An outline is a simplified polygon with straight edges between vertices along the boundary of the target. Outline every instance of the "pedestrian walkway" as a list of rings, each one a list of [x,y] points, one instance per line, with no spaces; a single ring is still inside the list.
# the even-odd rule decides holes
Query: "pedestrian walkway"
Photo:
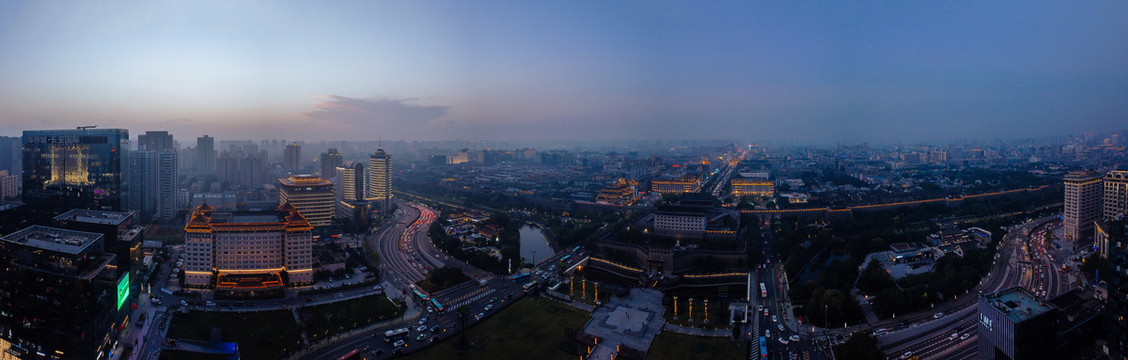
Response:
[[[710,329],[690,327],[667,323],[663,326],[663,330],[666,331],[695,336],[722,337],[731,337],[732,333],[732,330],[727,328],[719,329]]]
[[[450,308],[456,309],[460,306],[466,305],[470,304],[497,291],[492,288],[482,288],[480,289],[465,295],[453,300],[454,304],[448,306]]]

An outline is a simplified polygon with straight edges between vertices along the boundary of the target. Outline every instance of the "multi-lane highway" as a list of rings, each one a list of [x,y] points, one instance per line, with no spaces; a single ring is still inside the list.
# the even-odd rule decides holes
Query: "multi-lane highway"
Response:
[[[923,359],[974,359],[977,337],[975,324],[977,292],[989,293],[1020,285],[1033,291],[1040,285],[1053,284],[1045,293],[1048,298],[1070,290],[1060,284],[1052,263],[1047,263],[1048,258],[1040,257],[1037,249],[1041,243],[1033,240],[1055,217],[1047,217],[1013,227],[1004,238],[997,253],[992,269],[976,288],[953,301],[936,307],[933,311],[923,312],[900,318],[900,322],[883,321],[875,331],[878,335],[879,347],[893,358],[905,358],[917,356]]]

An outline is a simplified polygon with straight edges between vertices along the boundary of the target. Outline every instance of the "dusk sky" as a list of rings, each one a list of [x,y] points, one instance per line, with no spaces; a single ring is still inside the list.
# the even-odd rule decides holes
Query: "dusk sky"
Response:
[[[261,2],[61,1],[0,2],[0,135],[18,136],[25,129],[71,128],[81,125],[128,128],[134,136],[147,130],[169,130],[182,142],[205,133],[221,139],[390,140],[754,139],[802,142],[914,142],[960,138],[1031,137],[1120,130],[1128,123],[1128,2],[1124,1],[819,1],[662,2],[652,1],[474,1],[265,1]]]

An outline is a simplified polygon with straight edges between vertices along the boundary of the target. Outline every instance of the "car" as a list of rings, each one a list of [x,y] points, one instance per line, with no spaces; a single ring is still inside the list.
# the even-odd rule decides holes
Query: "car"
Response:
[[[492,304],[489,304],[484,307],[485,312],[486,311],[492,310],[493,306]]]
[[[886,334],[887,330],[888,329],[882,328],[878,328],[880,329],[875,330],[874,333],[875,336],[881,336]]]
[[[431,332],[435,332],[440,329],[439,325],[435,325],[429,328],[430,333]]]
[[[494,303],[499,299],[496,297],[492,297],[489,301],[490,304]]]
[[[772,315],[771,318],[773,322],[778,322],[778,319],[776,315]]]
[[[393,344],[394,347],[401,347],[406,345],[406,342],[402,339],[396,340]]]
[[[768,316],[769,314],[769,310],[766,308],[763,310],[764,316]]]
[[[763,306],[762,304],[757,306],[757,312],[762,312],[763,310]]]
[[[770,338],[771,337],[770,334],[770,330],[767,330],[766,328],[765,332],[765,336],[766,338]]]
[[[429,335],[424,333],[417,336],[416,339],[418,341],[422,341],[428,338],[429,336]]]
[[[185,300],[181,300],[180,303],[183,306],[188,306],[188,304]]]
[[[423,332],[427,330],[428,329],[426,325],[421,325],[415,329],[417,330],[415,331],[419,332]]]
[[[476,320],[484,317],[484,313],[481,313],[481,312],[477,314],[476,313],[475,318]]]
[[[161,305],[161,300],[158,298],[151,298],[151,303],[155,305]]]
[[[955,340],[959,337],[959,333],[953,333],[949,336],[948,340]]]
[[[965,333],[961,335],[960,336],[960,340],[965,340],[970,337],[970,333]]]
[[[429,319],[425,317],[421,319],[420,318],[419,323],[420,325],[425,324],[428,320]]]
[[[944,313],[943,312],[939,312],[935,314],[934,314],[933,318],[936,319],[942,318],[944,315]]]
[[[212,301],[208,300],[210,301],[206,301],[205,304],[206,306],[211,307],[216,306],[216,303]]]
[[[789,338],[790,341],[795,342],[799,342],[801,339],[802,338],[798,335],[791,335]]]
[[[779,342],[784,345],[788,344],[788,339],[782,338],[784,337],[780,337],[776,340]]]
[[[432,307],[428,306],[427,309],[428,314],[433,313],[434,309]]]
[[[907,359],[911,357],[912,357],[912,351],[906,351],[901,357],[901,359]]]
[[[781,324],[777,324],[777,327],[781,332],[784,331],[784,326]]]

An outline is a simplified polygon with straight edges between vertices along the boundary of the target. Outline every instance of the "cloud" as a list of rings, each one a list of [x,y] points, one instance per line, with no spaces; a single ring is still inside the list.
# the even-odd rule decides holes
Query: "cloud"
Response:
[[[348,130],[344,135],[350,134],[354,131],[378,131],[385,134],[387,138],[417,138],[430,128],[440,125],[434,121],[448,114],[449,106],[412,104],[421,99],[415,98],[396,99],[388,98],[375,98],[363,99],[332,95],[318,97],[323,99],[316,102],[314,111],[299,113],[301,117],[309,120],[311,125],[321,130],[328,129]]]

